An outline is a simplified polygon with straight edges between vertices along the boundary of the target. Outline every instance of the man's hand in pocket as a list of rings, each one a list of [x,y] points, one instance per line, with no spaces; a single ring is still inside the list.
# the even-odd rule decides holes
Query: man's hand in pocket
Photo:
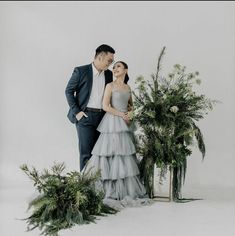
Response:
[[[80,112],[76,115],[76,119],[79,121],[83,116],[88,117],[82,110],[81,112]]]

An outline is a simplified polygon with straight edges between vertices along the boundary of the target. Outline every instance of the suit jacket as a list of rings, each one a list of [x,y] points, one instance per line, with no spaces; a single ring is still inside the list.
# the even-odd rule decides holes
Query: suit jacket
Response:
[[[75,68],[69,81],[66,87],[65,94],[70,108],[68,113],[67,116],[72,123],[76,123],[77,121],[76,117],[75,117],[78,112],[83,111],[85,110],[89,100],[92,87],[93,79],[92,64],[87,64],[89,65],[80,66]],[[109,83],[113,81],[113,76],[111,71],[107,69],[104,73],[105,77],[105,86]],[[104,91],[100,91],[101,93]]]

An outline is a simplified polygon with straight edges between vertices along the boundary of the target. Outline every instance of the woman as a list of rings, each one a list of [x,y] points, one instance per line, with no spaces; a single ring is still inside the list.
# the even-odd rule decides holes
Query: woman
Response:
[[[106,113],[97,129],[101,133],[92,151],[92,156],[84,168],[83,172],[95,172],[99,170],[101,171],[101,177],[98,188],[100,188],[105,192],[104,202],[112,207],[119,209],[125,206],[134,206],[145,205],[151,201],[146,196],[146,191],[139,179],[139,170],[136,161],[136,151],[133,138],[133,125],[128,116],[128,108],[132,110],[132,104],[131,91],[130,87],[127,83],[129,79],[127,72],[128,72],[128,67],[126,63],[119,61],[114,64],[113,70],[113,74],[116,79],[107,85],[104,93],[103,102],[103,109]]]

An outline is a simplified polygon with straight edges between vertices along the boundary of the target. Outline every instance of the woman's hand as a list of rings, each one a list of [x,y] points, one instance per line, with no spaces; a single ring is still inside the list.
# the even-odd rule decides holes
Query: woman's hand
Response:
[[[130,124],[130,120],[128,114],[128,112],[123,113],[125,112],[121,112],[120,115],[126,123],[127,124],[129,125]]]

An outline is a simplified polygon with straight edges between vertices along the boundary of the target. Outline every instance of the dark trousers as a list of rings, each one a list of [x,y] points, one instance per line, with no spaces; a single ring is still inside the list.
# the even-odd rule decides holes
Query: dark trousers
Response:
[[[84,115],[76,124],[76,126],[79,142],[80,162],[80,171],[83,169],[87,161],[90,159],[92,150],[98,138],[100,133],[97,130],[97,128],[105,113],[105,112],[86,111],[84,112],[88,115],[87,119]]]

